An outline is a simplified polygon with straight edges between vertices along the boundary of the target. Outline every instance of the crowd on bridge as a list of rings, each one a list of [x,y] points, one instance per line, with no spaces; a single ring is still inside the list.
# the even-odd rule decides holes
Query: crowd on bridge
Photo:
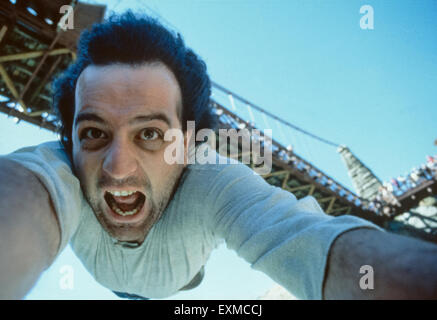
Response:
[[[382,183],[374,200],[373,201],[361,203],[365,208],[379,214],[384,214],[390,217],[396,208],[402,206],[399,202],[398,198],[407,192],[415,188],[419,187],[424,183],[431,180],[437,180],[437,156],[426,156],[426,162],[414,168],[408,173],[399,176]],[[308,175],[319,183],[337,192],[342,196],[353,199],[349,193],[336,184],[330,179],[304,161],[292,155],[290,151],[281,150],[275,154],[280,159],[292,165],[300,171]]]
[[[401,207],[398,198],[407,192],[422,185],[424,183],[431,180],[437,180],[437,155],[435,156],[426,156],[426,162],[417,167],[415,167],[408,173],[392,179],[383,183],[379,188],[378,193],[374,201],[369,205],[378,211],[382,210],[384,214],[389,215],[393,212],[393,207]]]

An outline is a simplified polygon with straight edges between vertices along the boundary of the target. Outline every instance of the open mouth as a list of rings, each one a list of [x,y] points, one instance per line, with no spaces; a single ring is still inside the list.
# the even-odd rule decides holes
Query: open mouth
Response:
[[[144,205],[146,198],[144,194],[139,191],[105,191],[104,197],[109,207],[114,212],[119,215],[124,216],[130,216],[134,215],[140,211]]]

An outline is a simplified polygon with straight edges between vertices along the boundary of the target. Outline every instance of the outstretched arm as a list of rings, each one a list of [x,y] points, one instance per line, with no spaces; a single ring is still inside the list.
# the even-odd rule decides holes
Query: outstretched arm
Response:
[[[60,243],[60,231],[55,212],[51,203],[50,197],[46,189],[33,173],[15,162],[5,159],[0,159],[0,299],[18,299],[23,298],[36,282],[42,272],[53,262]]]
[[[354,229],[339,236],[332,246],[328,263],[324,291],[324,298],[329,299],[437,299],[437,245],[406,237],[371,229]],[[373,269],[366,267],[359,271],[365,264]],[[373,287],[371,283],[373,270]]]
[[[260,175],[254,175],[252,170],[243,164],[235,165],[220,165],[204,171],[192,181],[193,185],[204,186],[195,191],[202,197],[202,206],[196,209],[201,212],[210,211],[209,229],[213,231],[214,236],[225,240],[228,248],[234,250],[256,270],[263,272],[299,299],[364,299],[437,298],[437,245],[418,240],[389,233],[368,221],[349,215],[334,217],[326,215],[313,196],[298,199],[288,191],[269,185]],[[361,266],[371,266],[374,272],[373,289],[360,286],[360,280],[371,274],[360,272]],[[210,185],[205,186],[205,181],[210,181]]]

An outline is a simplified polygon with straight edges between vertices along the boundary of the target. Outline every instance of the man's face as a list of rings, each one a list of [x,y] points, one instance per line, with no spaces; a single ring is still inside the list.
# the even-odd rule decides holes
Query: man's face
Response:
[[[135,67],[124,65],[88,66],[82,73],[78,80],[75,96],[76,104],[72,134],[74,167],[81,183],[84,194],[103,228],[113,237],[121,241],[143,242],[151,227],[157,222],[171,197],[183,170],[184,164],[167,164],[164,160],[164,150],[171,142],[166,142],[163,138],[166,131],[171,128],[181,129],[181,124],[178,116],[181,112],[181,94],[179,85],[174,75],[164,64],[158,62]]]

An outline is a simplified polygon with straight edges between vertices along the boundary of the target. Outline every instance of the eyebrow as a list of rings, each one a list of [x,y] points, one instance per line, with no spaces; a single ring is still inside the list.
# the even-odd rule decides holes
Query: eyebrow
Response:
[[[154,113],[147,115],[143,115],[137,116],[129,121],[129,124],[133,124],[155,120],[160,120],[164,122],[170,127],[171,125],[169,118],[163,113]],[[74,126],[77,127],[80,122],[85,121],[90,121],[97,122],[102,124],[106,124],[106,121],[101,117],[94,113],[86,112],[79,114],[76,119],[75,124]]]
[[[76,118],[74,126],[77,127],[80,122],[85,121],[91,121],[100,123],[104,124],[106,123],[103,118],[93,113],[80,113]]]
[[[170,127],[171,125],[169,118],[163,113],[151,113],[153,114],[137,116],[129,121],[130,124],[135,124],[141,122],[145,122],[155,120],[160,120],[164,122]]]

